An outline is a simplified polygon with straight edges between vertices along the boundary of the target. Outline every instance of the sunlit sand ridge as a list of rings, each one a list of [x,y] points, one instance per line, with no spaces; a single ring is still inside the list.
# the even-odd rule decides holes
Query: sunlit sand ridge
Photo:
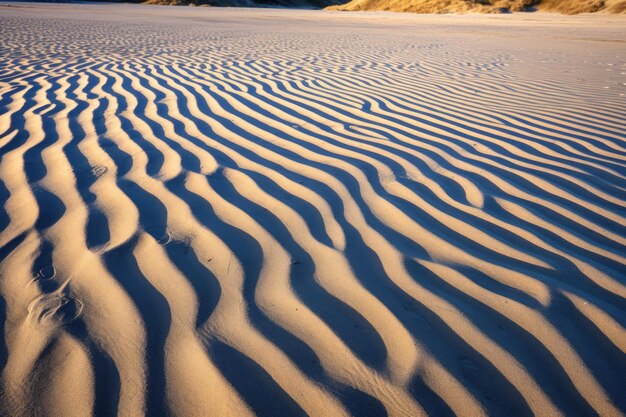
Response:
[[[434,17],[276,10],[225,10],[113,5],[14,5],[0,8],[0,412],[5,416],[344,416],[492,416],[624,415],[626,386],[626,27],[624,17],[497,16]]]

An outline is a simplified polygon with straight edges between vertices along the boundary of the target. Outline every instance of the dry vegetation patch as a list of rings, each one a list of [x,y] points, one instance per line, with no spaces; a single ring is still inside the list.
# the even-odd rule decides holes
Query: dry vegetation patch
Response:
[[[513,12],[538,9],[539,10],[569,14],[590,13],[597,12],[620,13],[626,12],[626,0],[354,0],[342,5],[329,7],[329,9],[336,10],[362,11],[371,10],[423,13],[462,13],[471,12],[492,13]]]

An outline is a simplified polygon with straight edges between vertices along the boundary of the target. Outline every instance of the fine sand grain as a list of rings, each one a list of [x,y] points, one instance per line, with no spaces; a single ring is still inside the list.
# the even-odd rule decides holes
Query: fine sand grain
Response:
[[[626,403],[626,18],[617,16],[502,15],[435,16],[258,9],[179,8],[135,5],[54,5],[11,3],[0,8],[0,416],[345,416],[623,416]]]

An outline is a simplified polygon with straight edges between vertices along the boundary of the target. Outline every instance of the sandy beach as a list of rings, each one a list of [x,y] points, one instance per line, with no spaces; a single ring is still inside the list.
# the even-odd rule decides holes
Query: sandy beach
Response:
[[[0,415],[9,417],[258,416],[625,416],[626,409],[626,16],[525,13],[498,15],[416,15],[388,13],[99,4],[0,3]]]

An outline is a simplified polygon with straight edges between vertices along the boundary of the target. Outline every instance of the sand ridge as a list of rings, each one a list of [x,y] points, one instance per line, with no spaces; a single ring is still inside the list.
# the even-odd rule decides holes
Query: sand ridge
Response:
[[[0,412],[8,416],[309,415],[313,416],[526,415],[625,415],[626,274],[626,59],[622,47],[626,34],[620,17],[549,17],[408,16],[277,10],[225,10],[113,5],[28,5],[0,7]]]

